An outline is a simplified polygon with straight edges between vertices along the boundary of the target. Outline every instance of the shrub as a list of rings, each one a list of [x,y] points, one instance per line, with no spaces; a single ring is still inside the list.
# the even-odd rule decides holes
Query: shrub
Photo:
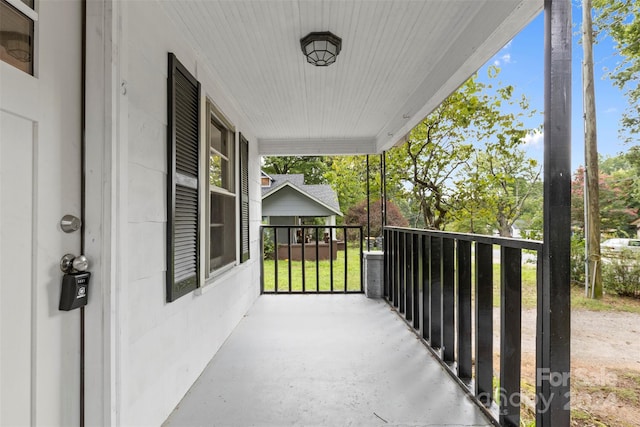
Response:
[[[273,235],[273,229],[264,229],[263,246],[263,258],[266,260],[273,260],[275,253],[275,245]]]
[[[606,291],[622,296],[626,296],[640,298],[640,255],[627,250],[623,250],[620,255],[613,258],[603,264],[603,286]]]

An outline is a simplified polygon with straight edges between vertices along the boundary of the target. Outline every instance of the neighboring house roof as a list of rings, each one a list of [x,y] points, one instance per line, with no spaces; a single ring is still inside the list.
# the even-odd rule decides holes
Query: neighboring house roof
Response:
[[[337,215],[342,216],[338,199],[336,193],[329,185],[319,184],[308,185],[304,183],[304,174],[274,174],[270,175],[264,174],[272,179],[270,187],[262,187],[262,200],[285,188],[291,188],[308,198],[323,206]],[[291,213],[295,216],[295,211]]]

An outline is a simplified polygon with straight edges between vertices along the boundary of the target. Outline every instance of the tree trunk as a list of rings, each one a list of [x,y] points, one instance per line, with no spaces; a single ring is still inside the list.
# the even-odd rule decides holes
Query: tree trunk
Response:
[[[599,176],[597,142],[594,80],[593,63],[593,35],[591,15],[592,7],[591,0],[583,0],[583,15],[582,44],[584,52],[583,75],[584,121],[585,167],[585,192],[586,196],[585,213],[585,220],[587,251],[586,289],[591,291],[587,293],[594,298],[601,298],[603,294],[602,283],[600,243],[599,187]]]

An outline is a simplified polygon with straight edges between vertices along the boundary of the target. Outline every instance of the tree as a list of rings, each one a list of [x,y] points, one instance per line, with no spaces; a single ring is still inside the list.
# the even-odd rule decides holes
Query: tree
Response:
[[[498,142],[488,143],[484,151],[475,153],[472,164],[466,168],[470,173],[457,182],[460,191],[462,206],[472,206],[472,210],[467,207],[467,215],[475,217],[476,221],[483,222],[497,228],[500,235],[504,237],[512,237],[513,226],[525,211],[526,203],[540,187],[536,185],[539,181],[541,170],[536,160],[528,158],[520,146],[524,143],[518,132],[514,132],[510,138],[501,137]]]
[[[304,174],[306,184],[323,184],[327,183],[324,176],[329,167],[328,160],[321,156],[270,156],[264,158],[264,163],[262,169],[269,174]]]
[[[361,155],[341,156],[333,157],[330,166],[324,176],[326,180],[337,193],[342,211],[346,212],[353,206],[366,199],[367,195],[367,167],[366,156]],[[369,191],[371,200],[379,199],[381,194],[380,156],[372,154],[369,158]],[[386,182],[388,199],[405,199],[405,191],[400,181],[391,174],[387,174]],[[396,160],[388,156],[387,161],[388,167]]]
[[[473,150],[472,144],[466,142],[469,130],[478,112],[480,101],[478,95],[480,86],[475,75],[459,89],[451,95],[433,112],[412,130],[406,143],[390,152],[393,161],[386,170],[399,177],[408,185],[420,211],[425,227],[429,229],[443,229],[450,220],[450,201],[453,197],[452,190],[448,185],[458,168],[466,162]]]
[[[382,233],[381,222],[381,209],[382,205],[381,200],[376,200],[371,202],[369,215],[370,219],[370,232],[366,231],[367,217],[367,201],[363,200],[350,208],[344,218],[345,224],[352,224],[365,226],[364,234],[370,236],[380,236]],[[401,211],[397,205],[391,201],[387,201],[386,205],[387,225],[393,226],[404,227],[409,226],[409,222],[403,215]]]
[[[600,226],[603,231],[611,235],[627,236],[634,232],[634,227],[630,225],[633,220],[637,218],[638,208],[633,204],[637,203],[628,197],[632,181],[624,177],[620,170],[611,175],[601,172],[599,177],[600,197]],[[576,172],[572,181],[572,200],[571,205],[572,227],[577,230],[584,230],[584,168],[580,167]]]
[[[623,58],[618,65],[609,75],[616,86],[625,91],[629,105],[622,118],[622,131],[628,141],[637,141],[640,132],[640,4],[637,0],[593,0],[593,5],[596,10],[596,15],[594,21],[595,26],[600,34],[607,34],[614,40],[617,49]]]

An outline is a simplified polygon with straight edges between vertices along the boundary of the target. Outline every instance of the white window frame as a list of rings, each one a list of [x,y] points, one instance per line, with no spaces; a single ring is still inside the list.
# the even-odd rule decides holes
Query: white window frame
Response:
[[[224,273],[239,265],[239,253],[240,249],[239,234],[239,187],[240,183],[239,176],[239,142],[238,133],[235,127],[209,97],[205,97],[204,135],[203,139],[203,172],[202,177],[204,198],[202,197],[203,208],[201,212],[205,215],[202,222],[205,229],[201,236],[205,262],[200,264],[204,271],[205,281],[205,286],[209,284]],[[210,195],[213,192],[234,198],[234,226],[233,230],[234,240],[234,252],[232,261],[215,269],[211,269],[210,244],[210,220],[211,208]],[[212,188],[209,180],[210,142],[209,128],[212,119],[220,126],[227,130],[233,144],[233,156],[231,160],[233,167],[233,192],[220,188]]]

